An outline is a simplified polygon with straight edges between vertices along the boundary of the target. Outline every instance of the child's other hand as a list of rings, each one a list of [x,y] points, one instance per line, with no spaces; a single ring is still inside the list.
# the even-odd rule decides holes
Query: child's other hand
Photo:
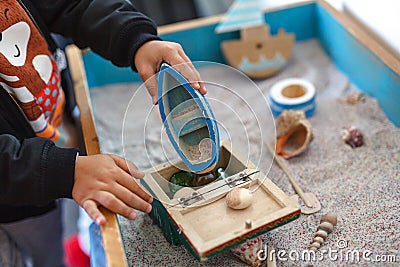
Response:
[[[134,209],[149,213],[152,207],[150,204],[154,198],[133,178],[143,178],[144,173],[138,170],[134,164],[118,156],[112,155],[99,154],[90,156],[78,156],[75,167],[75,180],[72,195],[74,199],[80,206],[84,208],[93,221],[100,225],[105,223],[105,217],[100,211],[98,207],[102,206],[129,219],[134,219],[138,216]]]
[[[159,70],[162,63],[165,62],[174,67],[187,79],[194,88],[199,90],[203,94],[207,93],[204,85],[201,81],[200,75],[193,65],[188,57],[183,50],[180,44],[171,42],[161,41],[149,41],[142,45],[137,51],[135,57],[135,65],[142,80],[145,81],[145,84],[152,98],[153,103],[156,104],[158,100],[157,97],[157,80],[155,79],[155,75]]]

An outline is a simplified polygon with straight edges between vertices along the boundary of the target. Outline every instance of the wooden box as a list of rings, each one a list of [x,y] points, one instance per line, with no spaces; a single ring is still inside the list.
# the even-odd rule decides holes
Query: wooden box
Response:
[[[216,168],[223,167],[228,175],[225,179],[204,186],[192,193],[180,198],[169,198],[168,193],[168,180],[184,162],[178,161],[173,163],[163,164],[147,171],[143,181],[156,197],[153,204],[153,209],[150,215],[156,224],[162,228],[164,235],[171,244],[184,244],[196,259],[204,260],[218,253],[226,250],[248,239],[259,235],[295,219],[301,214],[298,205],[262,173],[258,172],[254,164],[232,148],[230,143],[224,142],[221,147],[220,158]],[[235,186],[248,187],[254,190],[253,195],[253,201],[251,206],[242,210],[235,210],[228,207],[224,196]],[[246,228],[245,220],[251,220],[252,226]]]
[[[396,126],[400,126],[400,110],[398,106],[400,95],[400,62],[394,55],[351,20],[324,1],[307,1],[300,4],[289,5],[275,9],[265,10],[265,17],[273,34],[277,33],[279,28],[283,27],[286,31],[295,34],[297,42],[313,39],[317,39],[331,60],[361,91],[376,98],[387,116]],[[92,154],[100,153],[100,146],[96,131],[87,90],[92,87],[100,87],[104,85],[131,82],[140,82],[140,78],[128,68],[124,69],[118,68],[93,53],[83,54],[83,62],[80,54],[75,51],[69,58],[76,86],[78,104],[80,108],[82,125],[87,153]],[[204,60],[225,63],[220,48],[220,43],[224,40],[238,38],[239,33],[235,32],[218,35],[214,33],[215,26],[221,20],[222,15],[165,26],[159,28],[159,33],[164,40],[179,42],[192,60]],[[155,201],[152,217],[160,226],[171,244],[184,243],[196,257],[203,259],[212,255],[213,251],[217,252],[218,247],[213,248],[206,243],[214,237],[206,238],[203,243],[199,242],[199,229],[195,226],[187,227],[191,215],[202,210],[189,211],[169,210],[159,201]],[[93,248],[92,254],[103,259],[97,263],[104,262],[104,257],[107,266],[127,266],[126,257],[124,250],[117,220],[115,214],[104,211],[107,215],[108,223],[101,230],[101,241],[104,246]],[[258,234],[280,224],[271,217],[264,213],[264,225],[254,225]],[[266,190],[260,190],[259,194],[265,194],[265,198],[275,203],[275,212],[282,211],[287,212],[285,204],[271,198],[271,194]],[[149,189],[160,192],[161,200],[163,195],[159,185],[149,182]],[[220,243],[226,243],[226,247],[233,246],[235,242],[226,242],[221,236]],[[251,231],[241,230],[243,236],[253,236]],[[223,198],[211,204],[218,206],[222,204]],[[159,166],[161,174],[167,166]],[[194,242],[189,241],[187,236],[194,237]],[[179,231],[181,222],[184,226],[182,232]],[[93,266],[104,266],[105,264],[97,265],[93,260]],[[146,174],[150,178],[151,173]],[[145,181],[151,181],[148,177]],[[297,212],[293,210],[292,215]],[[243,222],[236,225],[241,226]]]

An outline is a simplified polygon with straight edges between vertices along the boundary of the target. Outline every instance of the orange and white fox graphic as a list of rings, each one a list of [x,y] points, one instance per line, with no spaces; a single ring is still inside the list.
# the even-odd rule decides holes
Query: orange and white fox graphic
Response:
[[[54,141],[60,136],[56,128],[61,120],[62,112],[64,104],[64,97],[60,82],[60,73],[53,57],[48,48],[47,42],[39,31],[30,17],[16,0],[2,0],[0,3],[0,83],[14,98],[21,108],[35,132],[37,136],[49,138]]]

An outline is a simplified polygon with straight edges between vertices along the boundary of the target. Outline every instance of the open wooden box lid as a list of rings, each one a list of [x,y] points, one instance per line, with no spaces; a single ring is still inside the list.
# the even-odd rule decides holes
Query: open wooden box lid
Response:
[[[196,190],[194,194],[189,194],[178,199],[169,197],[166,192],[169,178],[179,169],[180,161],[160,165],[145,172],[144,182],[153,193],[156,199],[160,201],[166,210],[168,217],[161,219],[172,221],[176,228],[178,237],[197,259],[203,260],[261,234],[295,219],[300,216],[300,210],[297,204],[291,199],[269,179],[262,173],[256,170],[256,166],[237,152],[232,151],[230,143],[224,142],[221,147],[220,158],[217,167],[226,166],[226,173],[232,174],[225,179],[210,184]],[[254,190],[252,206],[242,210],[235,210],[228,207],[224,197],[234,186],[249,187]],[[251,220],[251,227],[246,227],[245,220]],[[194,201],[197,195],[199,201]]]

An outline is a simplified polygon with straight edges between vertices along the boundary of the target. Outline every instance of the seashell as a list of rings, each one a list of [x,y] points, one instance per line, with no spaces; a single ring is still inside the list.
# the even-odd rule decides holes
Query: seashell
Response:
[[[357,92],[350,93],[350,94],[342,98],[342,101],[345,103],[349,104],[354,105],[361,101],[365,101],[365,97],[362,93],[357,91]]]
[[[360,130],[353,126],[349,126],[351,127],[344,127],[341,132],[342,139],[349,145],[354,149],[354,148],[362,146],[364,144],[363,135]]]
[[[329,234],[330,233],[333,231],[333,226],[334,228],[333,224],[330,223],[325,221],[318,225],[318,229],[325,231]]]
[[[252,194],[249,189],[236,187],[230,191],[227,195],[226,198],[226,202],[227,206],[233,209],[244,209],[248,207],[252,204]]]
[[[307,148],[313,137],[310,122],[306,118],[303,110],[284,110],[278,118],[277,121],[277,142],[276,151],[278,155],[280,155],[286,159],[293,157],[300,154]]]
[[[313,241],[316,242],[320,243],[318,244],[323,244],[324,240],[324,238],[317,236],[315,237],[314,237]]]
[[[331,233],[336,225],[337,225],[337,215],[334,213],[326,213],[328,214],[324,214],[321,218],[320,224],[318,226],[317,231],[312,241],[311,240],[310,250],[314,250],[315,251],[320,248],[326,239],[329,233]]]
[[[321,222],[328,222],[332,224],[334,225],[332,226],[336,226],[337,224],[337,215],[334,213],[326,213],[328,214],[324,214],[321,218]]]
[[[277,136],[278,138],[286,134],[298,121],[302,120],[306,120],[305,114],[304,111],[300,110],[284,110],[277,119],[276,125],[277,129]]]
[[[320,248],[321,244],[318,242],[313,242],[311,245],[311,247],[318,248],[316,249]]]
[[[324,239],[328,236],[328,233],[327,232],[322,230],[318,230],[315,235],[316,237],[320,237]]]

